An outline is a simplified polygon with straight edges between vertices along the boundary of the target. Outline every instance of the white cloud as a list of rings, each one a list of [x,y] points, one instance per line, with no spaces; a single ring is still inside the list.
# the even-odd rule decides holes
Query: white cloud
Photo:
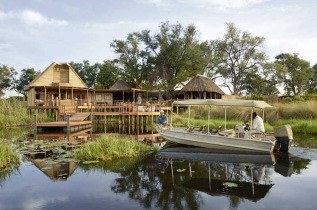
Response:
[[[219,10],[235,9],[239,9],[247,7],[266,2],[272,0],[194,0],[196,1],[190,0],[178,0],[174,1],[168,0],[134,0],[138,3],[147,4],[152,4],[158,7],[167,6],[172,6],[172,4],[176,2],[179,3],[197,7],[202,8],[206,8],[215,7],[221,9]]]
[[[145,4],[152,4],[158,7],[164,7],[171,6],[171,2],[168,1],[170,0],[134,0],[138,3]]]
[[[25,23],[31,25],[38,25],[45,26],[43,25],[56,26],[66,26],[70,23],[69,22],[65,20],[60,20],[53,18],[46,17],[40,13],[32,10],[13,11],[9,11],[5,12],[0,10],[0,21],[2,20],[4,21],[17,20],[23,23]]]
[[[52,18],[48,18],[37,12],[30,10],[25,10],[20,13],[21,17],[21,19],[25,22],[29,24],[47,25],[65,26],[68,25],[68,22],[64,20],[59,20]]]

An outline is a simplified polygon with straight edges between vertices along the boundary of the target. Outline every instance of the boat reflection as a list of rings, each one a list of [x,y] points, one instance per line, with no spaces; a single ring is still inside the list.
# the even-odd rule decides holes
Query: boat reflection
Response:
[[[274,171],[284,176],[291,176],[294,172],[300,168],[304,168],[309,164],[309,160],[291,156],[287,153],[265,154],[259,154],[241,153],[237,152],[185,146],[167,146],[155,156],[162,174],[166,169],[170,165],[173,185],[175,184],[174,180],[176,176],[184,176],[186,173],[189,178],[177,184],[176,186],[195,190],[206,193],[212,196],[234,196],[247,199],[255,202],[265,197],[274,184],[271,176]],[[188,167],[184,167],[184,162],[188,162]],[[179,169],[181,162],[183,169]],[[295,171],[294,166],[299,166]],[[200,162],[199,167],[196,164]]]

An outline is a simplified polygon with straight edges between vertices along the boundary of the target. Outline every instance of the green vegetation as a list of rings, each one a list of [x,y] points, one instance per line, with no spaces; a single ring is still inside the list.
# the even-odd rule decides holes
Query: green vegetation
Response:
[[[33,122],[33,116],[29,116],[27,108],[23,106],[22,101],[19,100],[14,98],[10,98],[12,99],[0,99],[0,127],[15,126],[27,125],[31,125]],[[51,119],[44,113],[39,113],[38,116],[38,122],[44,122],[51,121]]]
[[[140,154],[145,154],[153,151],[155,148],[145,145],[147,144],[140,143],[133,139],[125,137],[111,136],[103,136],[96,139],[92,142],[87,143],[75,151],[75,157],[80,160],[86,161],[105,160],[110,160],[114,158],[129,157],[134,157]]]
[[[2,141],[0,141],[0,170],[1,170],[8,167],[12,164],[16,164],[19,163],[19,158],[17,154],[13,151],[9,143]]]
[[[292,103],[287,104],[281,103],[275,104],[273,108],[267,109],[265,112],[265,127],[267,132],[272,132],[274,127],[287,124],[291,125],[294,133],[303,134],[317,134],[317,101],[306,101],[308,102]],[[251,108],[237,107],[232,108],[228,107],[227,110],[227,128],[234,128],[234,125],[241,123],[246,120],[250,120]],[[190,124],[196,126],[200,126],[207,123],[208,107],[193,107],[191,110],[191,115]],[[224,127],[224,108],[220,107],[211,107],[211,114],[210,127],[214,129],[220,126]],[[173,118],[173,123],[185,125],[187,124],[188,110],[185,110],[178,115],[174,113]],[[262,117],[262,111],[255,109],[256,112]]]

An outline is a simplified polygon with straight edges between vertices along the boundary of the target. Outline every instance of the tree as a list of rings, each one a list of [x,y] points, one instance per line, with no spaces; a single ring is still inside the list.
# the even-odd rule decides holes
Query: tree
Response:
[[[309,79],[308,84],[308,92],[311,93],[317,93],[317,63],[312,67],[313,71],[313,76]]]
[[[279,83],[279,79],[277,78],[276,71],[276,65],[273,63],[267,63],[262,66],[260,70],[255,72],[251,72],[247,74],[244,80],[244,83],[243,88],[246,92],[246,95],[255,96],[268,96],[277,95],[279,92],[277,88],[277,86]]]
[[[151,79],[149,77],[151,69],[148,65],[148,58],[150,57],[149,53],[146,49],[142,48],[141,33],[135,32],[128,35],[126,40],[115,40],[111,43],[111,47],[114,47],[115,51],[119,56],[116,61],[121,67],[120,71],[120,75],[126,82],[130,84],[134,87],[142,88],[142,86],[146,84]]]
[[[9,88],[12,87],[12,82],[14,78],[14,74],[15,76],[17,73],[14,68],[10,67],[9,67],[6,65],[0,65],[0,97],[4,94],[4,90]]]
[[[109,89],[118,79],[119,69],[115,64],[113,61],[108,60],[106,61],[105,61],[101,64],[95,64],[98,65],[99,71],[97,78],[97,85],[94,87],[97,89]]]
[[[300,95],[306,92],[308,88],[308,83],[309,79],[313,76],[313,70],[310,66],[309,62],[298,57],[298,54],[291,54],[287,53],[285,54],[281,54],[277,56],[276,55],[276,59],[275,63],[277,64],[277,74],[279,78],[283,81],[284,85],[284,89],[287,95]]]
[[[22,69],[20,77],[14,81],[14,89],[19,93],[24,95],[25,98],[26,96],[24,89],[27,85],[33,81],[40,73],[40,71],[35,71],[34,68],[32,68]]]
[[[198,39],[198,31],[194,25],[189,25],[185,28],[180,24],[171,25],[167,22],[161,24],[159,33],[151,36],[149,30],[142,31],[142,38],[147,48],[151,53],[151,60],[155,66],[154,79],[158,84],[162,88],[171,96],[174,94],[175,87],[181,85],[191,77],[203,73],[208,63],[209,58],[207,42],[200,43]]]
[[[78,74],[86,85],[90,88],[91,88],[96,84],[96,80],[99,70],[98,65],[95,64],[91,66],[88,60],[84,60],[83,63],[74,63],[73,61],[69,63],[72,67]]]
[[[236,28],[233,23],[227,23],[227,31],[223,38],[223,39],[213,41],[210,43],[212,52],[212,58],[210,63],[207,69],[208,74],[219,74],[223,77],[224,81],[224,86],[228,88],[232,94],[241,94],[243,90],[246,77],[253,77],[250,75],[257,73],[259,68],[266,62],[266,54],[263,49],[263,43],[265,39],[257,36],[253,37],[249,32],[242,32]]]

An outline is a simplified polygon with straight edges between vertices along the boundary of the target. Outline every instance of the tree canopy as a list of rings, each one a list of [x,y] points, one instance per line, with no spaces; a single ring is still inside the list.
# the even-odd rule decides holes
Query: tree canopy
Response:
[[[265,39],[263,37],[253,36],[247,31],[243,32],[236,28],[236,26],[232,23],[227,23],[227,30],[223,38],[217,40],[211,41],[212,57],[210,64],[208,67],[208,73],[213,75],[218,74],[223,78],[223,85],[229,89],[232,94],[242,94],[244,88],[245,80],[252,77],[257,74],[262,65],[266,62],[267,56],[263,48],[263,44]],[[255,76],[259,78],[259,75]]]
[[[26,98],[26,95],[24,89],[27,85],[33,81],[40,73],[39,71],[35,71],[34,68],[26,68],[28,69],[23,69],[21,72],[21,74],[18,79],[15,79],[14,83],[14,87],[17,92],[24,95]]]
[[[12,87],[12,82],[14,78],[14,77],[17,73],[15,69],[6,65],[0,65],[0,97],[4,94],[4,90],[9,88]]]
[[[198,74],[203,74],[214,80],[222,82],[222,86],[228,88],[231,94],[251,96],[267,96],[279,94],[278,86],[283,84],[285,93],[290,96],[312,93],[317,93],[317,63],[311,68],[309,62],[300,58],[298,54],[284,53],[277,55],[274,62],[269,62],[263,46],[265,41],[264,37],[254,36],[250,32],[240,30],[232,23],[228,23],[226,31],[222,38],[214,40],[200,40],[198,31],[195,25],[170,24],[169,22],[162,22],[157,33],[147,29],[137,32],[128,33],[124,40],[115,39],[109,46],[114,49],[115,59],[92,64],[87,59],[80,63],[70,62],[70,64],[89,88],[104,89],[110,88],[118,79],[124,80],[133,87],[151,90],[156,89],[164,90],[168,97],[174,96],[177,89],[181,87],[194,76]],[[23,89],[40,73],[31,68],[23,69],[20,76],[12,82],[16,71],[8,66],[0,65],[0,95],[5,89],[13,88],[18,92],[25,95]]]
[[[309,79],[313,76],[313,70],[310,66],[309,62],[300,58],[299,58],[298,54],[294,54],[284,53],[277,56],[276,56],[277,72],[278,77],[283,81],[284,85],[284,89],[287,95],[292,96],[296,95],[300,95],[306,92],[308,88],[308,83]]]

